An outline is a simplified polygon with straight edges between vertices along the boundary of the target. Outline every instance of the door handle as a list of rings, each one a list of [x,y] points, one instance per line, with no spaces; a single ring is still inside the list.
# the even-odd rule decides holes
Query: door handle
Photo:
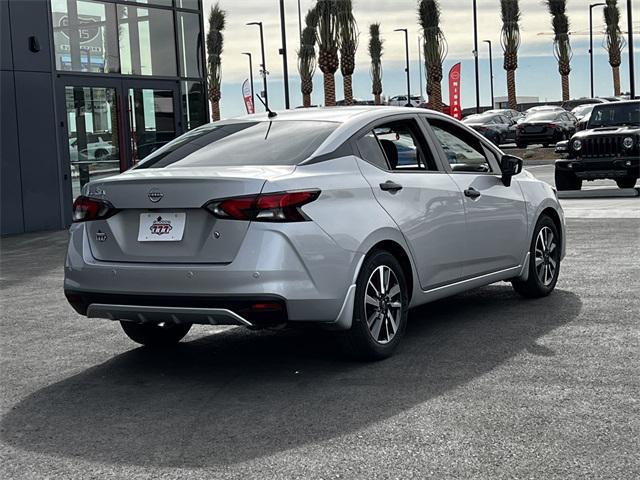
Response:
[[[481,193],[477,190],[472,187],[467,188],[469,189],[464,190],[464,195],[470,198],[475,199],[481,196]]]
[[[393,192],[401,190],[403,186],[394,182],[390,180],[384,183],[380,183],[379,187],[380,186],[381,190],[386,191],[391,191]]]

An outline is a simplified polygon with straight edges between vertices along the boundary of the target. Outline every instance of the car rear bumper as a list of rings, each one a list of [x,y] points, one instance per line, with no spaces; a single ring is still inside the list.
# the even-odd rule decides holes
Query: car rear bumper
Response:
[[[552,132],[536,133],[517,133],[516,140],[520,142],[537,143],[552,143],[558,140],[560,133],[556,131],[550,131]]]
[[[200,312],[198,319],[190,309],[209,309],[228,310],[254,324],[257,318],[262,323],[303,322],[337,322],[342,314],[362,254],[348,251],[340,247],[312,221],[282,226],[275,224],[252,224],[235,259],[230,264],[171,264],[110,262],[98,261],[92,256],[85,228],[82,224],[73,225],[65,269],[64,290],[71,304],[80,314],[102,318],[133,320],[141,313],[144,318],[170,318],[172,312],[176,317],[188,318],[190,323],[226,323],[231,317],[224,312],[207,312]],[[114,306],[111,310],[106,307],[90,308],[92,304]],[[272,304],[266,311],[256,304]],[[167,308],[188,310],[171,312]]]
[[[573,159],[564,159],[555,161],[555,168],[560,171],[573,172],[578,178],[585,179],[613,179],[627,177],[638,177],[640,174],[640,159],[637,157],[605,157],[603,158]]]

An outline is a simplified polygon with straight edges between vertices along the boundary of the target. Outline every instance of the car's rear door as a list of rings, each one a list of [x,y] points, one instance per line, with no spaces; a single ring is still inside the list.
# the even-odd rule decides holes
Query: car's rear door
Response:
[[[470,278],[518,266],[523,258],[529,243],[527,236],[527,215],[523,194],[517,182],[508,187],[503,184],[496,154],[483,139],[468,129],[441,116],[424,116],[429,126],[429,133],[437,144],[442,159],[448,163],[447,168],[451,177],[463,193],[466,216],[467,236],[467,243],[461,259],[464,263],[464,276]]]
[[[415,114],[397,116],[371,124],[357,135],[354,142],[360,158],[359,164],[362,174],[371,186],[377,200],[399,227],[409,246],[417,271],[421,286],[425,290],[456,281],[462,277],[461,257],[465,246],[465,219],[462,195],[457,186],[432,151],[433,145],[427,140],[423,126]]]

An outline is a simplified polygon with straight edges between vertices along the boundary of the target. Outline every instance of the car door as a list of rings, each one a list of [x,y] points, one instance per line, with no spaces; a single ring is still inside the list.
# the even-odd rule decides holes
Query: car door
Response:
[[[449,173],[463,194],[466,217],[467,243],[463,258],[465,263],[464,270],[465,277],[470,278],[519,266],[528,248],[527,216],[523,194],[516,180],[508,187],[503,184],[497,158],[497,152],[475,133],[466,128],[443,117],[426,117],[429,127],[429,133],[437,143],[442,157],[448,164]]]
[[[505,131],[505,137],[504,135],[505,142],[515,142],[516,132],[516,125],[515,121],[504,115],[500,115],[499,117]]]
[[[356,136],[354,143],[360,158],[359,165],[363,176],[371,186],[376,199],[394,221],[403,235],[413,257],[421,287],[426,290],[457,281],[462,278],[463,272],[461,256],[466,245],[465,235],[466,229],[462,194],[433,150],[434,145],[427,141],[424,128],[417,116],[397,116],[371,124]]]

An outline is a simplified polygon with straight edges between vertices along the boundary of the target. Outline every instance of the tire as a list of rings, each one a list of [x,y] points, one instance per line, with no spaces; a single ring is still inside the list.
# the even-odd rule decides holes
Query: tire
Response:
[[[346,346],[349,354],[360,360],[374,361],[390,357],[398,346],[406,328],[408,309],[408,289],[404,273],[400,264],[394,256],[383,250],[375,250],[365,260],[357,279],[353,320],[350,330],[345,332]],[[387,280],[387,295],[375,295],[383,293],[381,287],[380,269]],[[385,311],[389,315],[379,315],[380,311]],[[395,322],[391,321],[395,316]]]
[[[98,149],[94,154],[95,161],[96,160],[101,160],[105,159],[108,155],[109,153],[108,151],[103,149]]]
[[[537,298],[549,295],[555,288],[560,271],[561,239],[557,227],[550,217],[542,214],[536,225],[530,247],[529,254],[528,277],[527,281],[513,280],[512,284],[515,291],[526,298]]]
[[[166,324],[163,326],[149,323],[143,324],[125,321],[121,321],[120,324],[126,335],[135,342],[150,347],[169,347],[178,343],[190,330],[192,324]]]
[[[637,180],[636,178],[629,177],[625,177],[616,180],[617,186],[621,189],[627,189],[634,188]]]
[[[528,146],[528,144],[524,142],[518,141],[517,140],[516,144],[519,149],[526,149]]]
[[[581,190],[582,184],[582,180],[576,177],[574,173],[560,170],[556,168],[555,171],[555,184],[558,191],[577,190]]]

